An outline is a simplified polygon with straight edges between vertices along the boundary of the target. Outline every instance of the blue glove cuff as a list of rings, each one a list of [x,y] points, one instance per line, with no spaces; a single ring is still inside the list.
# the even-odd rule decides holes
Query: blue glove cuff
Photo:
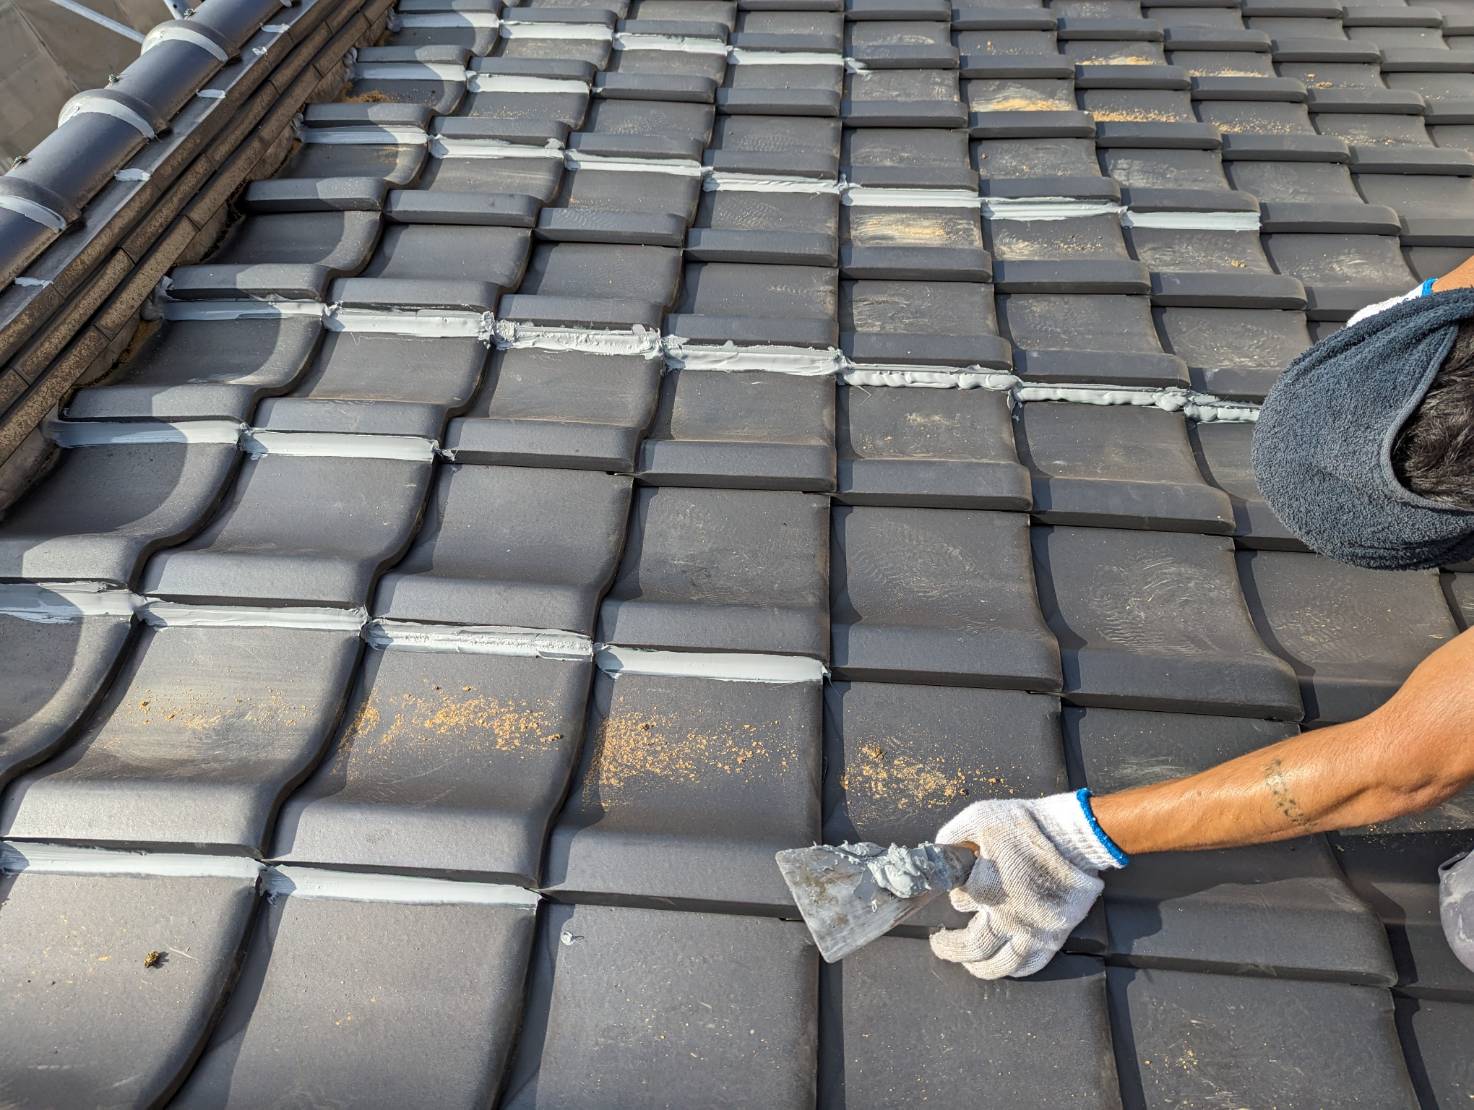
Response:
[[[1092,794],[1088,788],[1080,788],[1075,794],[1090,828],[1106,851],[1119,867],[1126,867],[1130,859],[1113,841],[1100,826],[1093,812],[1090,802]]]

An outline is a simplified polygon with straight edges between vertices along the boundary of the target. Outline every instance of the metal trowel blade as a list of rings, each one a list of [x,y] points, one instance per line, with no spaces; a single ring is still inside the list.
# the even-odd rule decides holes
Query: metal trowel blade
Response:
[[[915,898],[901,898],[878,886],[867,867],[831,846],[817,845],[805,848],[783,850],[776,853],[777,864],[825,962],[834,963],[881,936],[932,900],[939,891],[928,892]]]

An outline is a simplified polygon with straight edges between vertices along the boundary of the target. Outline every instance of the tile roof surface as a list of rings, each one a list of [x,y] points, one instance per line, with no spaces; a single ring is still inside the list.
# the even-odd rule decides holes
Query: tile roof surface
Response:
[[[1253,486],[1249,418],[1286,361],[1362,307],[1438,274],[1474,250],[1474,4],[1277,0],[647,0],[403,0],[383,44],[359,50],[341,101],[311,106],[280,173],[251,185],[215,254],[173,271],[157,324],[113,378],[78,391],[50,429],[61,458],[0,523],[0,1099],[17,1105],[703,1107],[1450,1105],[1473,1096],[1474,980],[1442,943],[1434,868],[1474,838],[1474,799],[1386,825],[1253,848],[1148,857],[1107,878],[1105,896],[1048,969],[1028,981],[980,982],[930,956],[925,932],[959,917],[943,905],[838,965],[822,967],[772,862],[773,851],[822,839],[921,840],[968,800],[1126,787],[1186,772],[1378,706],[1427,652],[1474,621],[1474,570],[1368,573],[1308,553],[1275,519]]]

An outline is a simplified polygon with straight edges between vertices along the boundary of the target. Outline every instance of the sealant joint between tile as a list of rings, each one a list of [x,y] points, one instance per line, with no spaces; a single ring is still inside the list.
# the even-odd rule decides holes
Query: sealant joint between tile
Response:
[[[629,158],[582,153],[566,149],[563,155],[566,167],[572,170],[593,169],[620,172],[664,173],[680,176],[703,177],[708,169],[695,160],[675,159],[649,159]]]
[[[1122,205],[1109,202],[1080,200],[1063,197],[998,198],[981,197],[984,216],[994,220],[1019,220],[1038,221],[1075,219],[1103,215],[1119,215],[1125,211]]]
[[[822,662],[810,657],[771,654],[669,651],[598,644],[593,659],[600,670],[612,675],[624,673],[658,676],[684,676],[716,680],[781,684],[815,684],[823,682],[828,673]]]
[[[944,367],[891,364],[861,364],[847,363],[841,376],[848,384],[864,386],[934,388],[980,388],[998,391],[1013,390],[1020,382],[1015,375],[1004,371],[988,370],[978,366],[957,369]]]
[[[393,17],[397,30],[408,28],[450,28],[497,29],[502,25],[498,16],[490,12],[468,11],[438,11],[434,12],[395,13]]]
[[[461,65],[445,62],[354,62],[350,69],[352,80],[436,80],[454,83],[463,83],[466,78],[466,69]]]
[[[169,422],[152,420],[126,421],[86,421],[48,420],[45,425],[45,435],[60,448],[178,443],[183,444],[237,444],[246,425],[234,421],[203,419],[194,421]]]
[[[1141,213],[1128,209],[1122,213],[1121,222],[1124,227],[1149,229],[1260,232],[1259,212],[1169,211]]]
[[[390,125],[377,125],[362,127],[319,127],[305,126],[299,129],[298,136],[302,143],[315,145],[379,145],[426,146],[430,141],[430,136],[424,129],[412,126]]]
[[[544,144],[536,145],[497,140],[447,138],[438,134],[429,136],[429,153],[435,158],[476,158],[485,159],[542,157],[561,161],[564,157],[564,145],[551,137]]]
[[[522,323],[508,320],[496,320],[493,331],[495,344],[498,349],[530,348],[543,350],[611,355],[636,355],[649,359],[659,358],[662,353],[662,337],[657,331],[641,325],[634,325],[627,330],[584,329]]]
[[[174,877],[229,878],[255,882],[264,868],[260,862],[241,856],[129,851],[37,842],[0,841],[0,871],[15,873],[23,872],[154,877]]]
[[[491,655],[568,660],[583,660],[593,657],[593,646],[589,638],[576,633],[553,629],[532,629],[509,626],[466,626],[434,624],[381,618],[369,622],[363,629],[363,639],[373,648],[460,654]]]
[[[1179,413],[1200,422],[1252,422],[1258,419],[1258,406],[1244,402],[1225,401],[1215,397],[1178,387],[1153,388],[1149,387],[1077,385],[1073,384],[1052,385],[1021,383],[1015,390],[1015,397],[1019,402],[1058,401],[1097,405],[1127,405],[1158,408]]]
[[[522,21],[511,18],[517,10],[513,7],[504,10],[500,34],[505,38],[580,40],[585,41],[612,42],[613,34],[611,29],[602,24],[550,23],[535,21]]]
[[[343,609],[323,607],[289,606],[277,607],[255,606],[200,605],[147,598],[137,607],[137,615],[147,625],[154,628],[187,627],[270,628],[327,631],[360,632],[368,617],[364,608]]]
[[[474,73],[469,71],[466,76],[467,92],[484,93],[548,93],[585,94],[589,92],[590,85],[577,80],[528,76]]]
[[[52,231],[65,231],[67,224],[66,219],[58,213],[43,205],[25,198],[11,195],[0,195],[0,210],[8,210]]]
[[[839,374],[845,366],[845,356],[838,348],[807,348],[772,345],[740,346],[730,341],[719,344],[705,344],[674,336],[665,336],[664,347],[668,367],[679,369],[739,371],[748,370],[766,370],[771,372],[814,377],[833,376]]]
[[[493,334],[493,318],[489,312],[402,308],[362,308],[331,305],[325,315],[324,324],[328,330],[336,332],[389,334],[427,338],[476,338],[489,345]]]
[[[230,321],[244,319],[278,319],[288,317],[322,318],[327,311],[327,306],[317,301],[265,301],[250,299],[198,301],[183,301],[156,295],[153,307],[159,318],[169,321]]]
[[[73,623],[92,616],[107,616],[131,619],[140,601],[133,593],[110,583],[81,581],[57,582],[37,581],[0,584],[0,615],[35,623],[52,624]]]
[[[613,38],[614,50],[639,50],[660,51],[727,56],[730,48],[721,40],[696,36],[676,35],[659,35],[636,32],[617,32]]]
[[[708,169],[703,185],[705,191],[763,192],[770,193],[789,193],[819,195],[838,195],[843,193],[845,187],[842,182],[834,180],[725,172]]]
[[[852,206],[926,208],[947,208],[978,209],[982,200],[977,194],[966,190],[869,187],[845,184],[843,191],[843,203]]]
[[[798,66],[811,65],[844,68],[846,60],[844,55],[818,52],[757,50],[734,47],[728,50],[728,62],[734,65],[785,65]]]
[[[246,454],[253,459],[264,456],[354,458],[417,462],[433,462],[438,445],[435,441],[423,437],[411,436],[318,432],[275,431],[260,429],[250,429],[241,443]]]
[[[263,884],[268,896],[428,905],[451,904],[498,905],[534,910],[541,898],[537,893],[517,886],[368,872],[343,871],[291,864],[278,864],[266,867]]]

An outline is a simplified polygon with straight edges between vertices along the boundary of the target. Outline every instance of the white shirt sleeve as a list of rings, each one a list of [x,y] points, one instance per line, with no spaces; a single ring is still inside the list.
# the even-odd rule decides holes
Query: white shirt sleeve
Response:
[[[1356,312],[1348,321],[1346,326],[1350,326],[1358,323],[1367,318],[1403,302],[1423,296],[1431,292],[1432,286],[1435,279],[1430,278],[1405,294],[1366,306]]]

